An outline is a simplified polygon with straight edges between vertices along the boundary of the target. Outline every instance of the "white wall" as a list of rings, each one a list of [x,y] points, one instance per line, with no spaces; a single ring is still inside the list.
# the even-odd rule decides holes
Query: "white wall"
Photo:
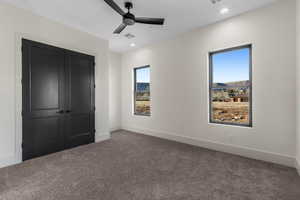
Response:
[[[97,86],[96,91],[96,117],[97,141],[109,137],[108,94],[108,42],[90,35],[38,16],[32,14],[26,11],[1,3],[0,4],[0,94],[1,99],[0,108],[0,167],[18,162],[20,161],[20,151],[22,134],[21,125],[21,102],[21,37],[42,42],[64,48],[90,54],[96,56],[96,82]]]
[[[297,25],[296,38],[296,49],[297,47],[296,56],[297,60],[296,67],[296,74],[297,76],[296,81],[297,93],[296,91],[297,97],[297,123],[296,121],[297,128],[296,132],[297,136],[297,144],[296,161],[296,165],[298,169],[299,175],[300,173],[300,102],[299,104],[300,100],[300,0],[296,0],[297,3],[296,8],[296,21]]]
[[[279,163],[294,166],[295,148],[296,99],[295,90],[295,37],[295,0],[285,0],[246,14],[184,34],[172,40],[162,42],[124,55],[122,61],[122,127],[126,129],[201,145],[206,147]],[[245,128],[208,124],[208,52],[250,43],[253,45],[253,128]],[[152,117],[133,116],[132,112],[133,100],[133,68],[151,64],[151,81]]]
[[[121,126],[121,54],[117,53],[110,52],[109,55],[109,111],[110,131],[120,130]]]

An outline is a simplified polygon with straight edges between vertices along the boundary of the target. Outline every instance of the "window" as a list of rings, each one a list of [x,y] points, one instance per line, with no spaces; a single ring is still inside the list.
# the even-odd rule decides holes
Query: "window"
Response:
[[[252,127],[252,79],[251,75],[252,65],[252,49],[251,45],[239,47],[210,53],[210,94],[210,123],[226,124],[231,125],[245,126]]]
[[[149,116],[151,115],[150,106],[150,69],[149,65],[144,67],[136,68],[134,70],[134,114],[137,115]]]

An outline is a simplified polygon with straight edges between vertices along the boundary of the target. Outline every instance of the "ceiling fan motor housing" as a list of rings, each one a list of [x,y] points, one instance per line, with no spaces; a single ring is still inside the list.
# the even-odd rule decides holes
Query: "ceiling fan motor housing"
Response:
[[[127,25],[134,25],[135,23],[135,16],[134,15],[130,13],[126,13],[123,17],[123,23]]]

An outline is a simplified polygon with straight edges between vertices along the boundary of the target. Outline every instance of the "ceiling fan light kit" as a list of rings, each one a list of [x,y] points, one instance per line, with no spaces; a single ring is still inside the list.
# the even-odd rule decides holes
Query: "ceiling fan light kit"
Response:
[[[125,8],[128,10],[126,14],[113,0],[104,0],[110,7],[120,14],[123,18],[123,20],[121,24],[114,32],[114,34],[120,34],[127,26],[131,26],[135,24],[136,23],[148,24],[153,25],[163,25],[165,20],[166,19],[161,18],[157,18],[139,17],[135,17],[135,15],[129,12],[133,8],[133,4],[130,2],[125,2]]]

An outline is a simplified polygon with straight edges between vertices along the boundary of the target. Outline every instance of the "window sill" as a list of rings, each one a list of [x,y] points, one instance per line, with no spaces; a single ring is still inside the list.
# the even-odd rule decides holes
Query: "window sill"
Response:
[[[144,114],[146,115],[133,113],[133,116],[142,117],[151,117],[151,115],[148,115]]]
[[[219,126],[237,128],[241,128],[252,129],[253,127],[253,125],[241,125],[226,123],[221,123],[209,122],[208,124],[211,126]]]

